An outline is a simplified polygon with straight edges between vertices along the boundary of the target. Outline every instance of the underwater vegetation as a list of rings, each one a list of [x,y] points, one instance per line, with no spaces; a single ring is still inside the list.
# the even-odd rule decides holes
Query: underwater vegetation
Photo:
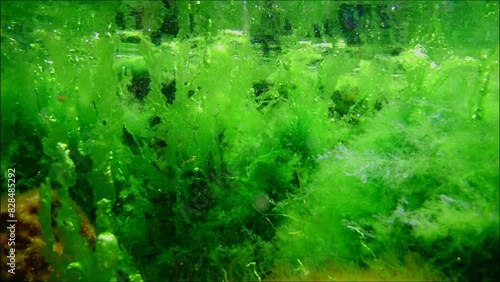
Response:
[[[2,171],[1,242],[2,281],[336,281],[369,280],[497,281],[499,277],[499,103],[498,2],[411,1],[407,3],[348,1],[166,1],[44,2],[2,1],[1,6],[1,167]]]

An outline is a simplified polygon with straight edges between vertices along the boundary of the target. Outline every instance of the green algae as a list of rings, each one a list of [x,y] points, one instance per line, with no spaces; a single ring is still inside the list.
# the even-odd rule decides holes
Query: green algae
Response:
[[[334,278],[338,268],[354,273],[376,268],[381,280],[396,269],[404,274],[408,253],[418,253],[437,273],[423,278],[471,279],[494,280],[498,272],[498,117],[498,4],[489,2],[467,3],[417,3],[383,8],[366,2],[363,12],[366,25],[358,25],[359,39],[330,26],[343,25],[336,15],[353,7],[329,2],[307,2],[177,1],[177,6],[156,2],[132,3],[116,1],[98,5],[66,2],[29,4],[2,1],[2,171],[14,166],[21,174],[20,192],[40,185],[42,234],[49,247],[55,242],[50,225],[50,188],[57,189],[63,207],[56,220],[73,259],[61,262],[47,254],[46,258],[62,276],[53,279],[110,280],[214,280],[233,281],[295,278],[305,280]],[[86,247],[71,200],[77,203],[94,224],[98,239],[94,251]],[[385,9],[396,11],[385,24],[396,27],[380,28]],[[464,19],[466,30],[458,32],[451,27]]]

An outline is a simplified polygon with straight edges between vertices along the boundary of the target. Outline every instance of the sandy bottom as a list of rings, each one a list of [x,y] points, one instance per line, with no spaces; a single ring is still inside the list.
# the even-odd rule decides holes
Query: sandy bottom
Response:
[[[353,266],[343,266],[333,265],[319,269],[308,268],[308,266],[299,262],[293,267],[287,266],[278,266],[272,275],[263,280],[266,281],[440,281],[449,280],[437,270],[427,263],[417,254],[409,253],[405,257],[403,262],[397,261],[389,256],[385,258],[378,259],[371,262],[369,267],[365,268],[361,268]]]

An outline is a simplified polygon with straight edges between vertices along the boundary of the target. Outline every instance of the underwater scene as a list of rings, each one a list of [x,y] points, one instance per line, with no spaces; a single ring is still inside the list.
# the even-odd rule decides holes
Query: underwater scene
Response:
[[[499,281],[499,1],[276,1],[215,0],[101,1],[9,1],[1,1],[1,281],[260,281]]]

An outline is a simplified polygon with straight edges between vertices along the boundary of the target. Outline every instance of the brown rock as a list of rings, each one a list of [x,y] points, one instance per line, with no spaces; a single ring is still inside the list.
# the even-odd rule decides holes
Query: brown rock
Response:
[[[35,189],[28,192],[15,195],[15,224],[14,240],[8,241],[12,234],[8,228],[2,228],[0,236],[1,250],[1,281],[48,281],[51,277],[54,267],[48,264],[45,260],[41,252],[46,252],[45,247],[46,243],[42,237],[41,224],[38,213],[41,203],[39,190]],[[57,213],[62,204],[57,197],[57,193],[53,189],[52,194],[51,212],[52,216],[52,227],[56,241],[52,250],[58,256],[70,257],[70,254],[64,254],[64,242],[60,240],[56,221]],[[73,203],[75,209],[80,215],[82,227],[80,233],[88,239],[88,246],[93,249],[96,236],[92,226],[86,217],[77,206]],[[1,221],[2,225],[10,226],[9,219],[14,219],[9,217],[9,209],[14,207],[8,203],[8,195],[3,195],[1,203]],[[14,274],[8,272],[10,268],[8,265],[10,259],[8,256],[13,248],[15,251],[15,265]],[[12,242],[16,242],[14,246]]]

